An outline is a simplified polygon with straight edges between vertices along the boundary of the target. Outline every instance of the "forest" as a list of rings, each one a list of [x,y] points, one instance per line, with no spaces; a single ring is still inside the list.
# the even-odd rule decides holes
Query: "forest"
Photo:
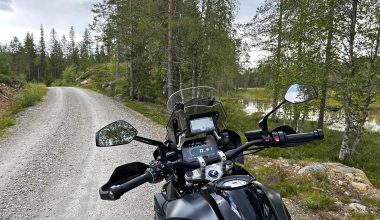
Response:
[[[266,0],[252,15],[252,19],[246,23],[238,23],[235,18],[239,5],[237,0],[165,0],[138,0],[104,0],[92,6],[93,20],[83,34],[81,40],[77,41],[74,27],[70,27],[69,36],[59,36],[53,28],[47,35],[42,24],[39,39],[29,32],[23,40],[16,37],[10,42],[3,42],[0,46],[0,80],[12,78],[50,85],[78,85],[78,79],[86,79],[89,75],[93,75],[92,80],[102,88],[108,82],[125,97],[136,100],[163,104],[170,95],[179,89],[199,85],[212,86],[226,96],[246,88],[257,87],[265,87],[270,92],[272,105],[279,103],[287,86],[293,82],[305,83],[315,86],[320,98],[310,105],[291,108],[291,115],[294,120],[304,120],[308,115],[308,111],[318,110],[317,127],[322,128],[326,122],[325,114],[333,101],[344,114],[344,127],[340,142],[339,160],[345,160],[357,151],[370,110],[380,95],[380,60],[379,56],[380,34],[380,2],[376,0]],[[249,51],[254,48],[269,54],[255,65],[249,63]]]

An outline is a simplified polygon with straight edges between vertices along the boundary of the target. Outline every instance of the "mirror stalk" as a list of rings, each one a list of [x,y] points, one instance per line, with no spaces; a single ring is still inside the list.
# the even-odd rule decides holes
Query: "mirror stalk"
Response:
[[[259,123],[259,127],[264,131],[268,131],[268,126],[267,121],[270,115],[271,115],[279,108],[288,101],[284,100],[278,105],[278,106],[273,109],[262,118],[264,119],[261,119]]]
[[[156,146],[158,147],[161,158],[161,159],[165,159],[166,157],[167,146],[163,143],[159,141],[146,138],[139,136],[135,136],[134,140],[150,145]]]

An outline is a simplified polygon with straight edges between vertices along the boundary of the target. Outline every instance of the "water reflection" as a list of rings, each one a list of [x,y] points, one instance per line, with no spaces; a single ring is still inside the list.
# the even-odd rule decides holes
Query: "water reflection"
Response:
[[[262,115],[267,112],[269,112],[272,108],[271,102],[263,100],[253,100],[247,101],[243,99],[240,99],[239,102],[242,109],[247,115],[257,114],[258,113]],[[328,128],[335,130],[343,131],[344,127],[344,123],[343,110],[337,111],[327,111],[325,115],[325,122]],[[363,127],[371,131],[380,132],[380,121],[373,116],[380,114],[380,108],[378,107],[371,110],[369,116],[370,114],[369,118]],[[306,119],[310,121],[318,121],[318,109],[311,109],[307,114]],[[289,119],[289,115],[284,108],[280,108],[277,112],[277,114],[280,118]]]
[[[112,123],[106,126],[97,132],[96,137],[96,142],[97,146],[102,147],[121,145],[126,144],[132,141],[137,134],[137,130],[131,125],[127,122],[120,120]]]

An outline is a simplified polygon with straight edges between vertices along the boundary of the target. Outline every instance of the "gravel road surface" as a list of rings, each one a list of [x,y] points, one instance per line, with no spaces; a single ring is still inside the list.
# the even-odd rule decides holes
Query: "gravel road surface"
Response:
[[[129,162],[140,161],[148,163],[152,158],[154,147],[134,142],[127,145],[108,148],[96,148],[94,138],[95,132],[107,124],[119,119],[123,119],[131,123],[139,131],[139,135],[160,140],[164,138],[165,132],[164,128],[132,110],[109,98],[94,92],[78,88],[69,88],[59,87],[49,89],[44,101],[26,110],[19,114],[16,125],[10,128],[6,137],[0,140],[0,219],[153,219],[153,195],[160,190],[160,185],[145,184],[131,191],[117,201],[101,201],[98,194],[98,188],[106,182],[116,167]]]

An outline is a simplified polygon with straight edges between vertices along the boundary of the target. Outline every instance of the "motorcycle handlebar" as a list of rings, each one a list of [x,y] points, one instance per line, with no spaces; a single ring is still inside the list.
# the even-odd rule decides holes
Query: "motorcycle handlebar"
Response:
[[[112,200],[116,200],[120,198],[123,194],[147,182],[152,182],[153,180],[153,174],[147,171],[145,173],[127,182],[120,185],[115,185],[109,188],[108,192],[105,194],[103,194],[103,198],[101,199]]]
[[[245,150],[254,145],[262,145],[263,140],[255,140],[253,141],[247,142],[246,144],[242,145],[235,149],[225,152],[227,159],[231,159],[235,157]],[[198,161],[188,162],[189,161],[179,160],[172,163],[173,168],[174,167],[181,167],[189,169],[195,169],[200,167],[200,165]],[[219,162],[221,161],[221,158],[219,157],[210,157],[212,158],[208,158],[204,159],[206,164],[207,165]]]
[[[303,133],[286,135],[286,144],[284,145],[280,146],[281,147],[288,147],[285,145],[287,144],[294,144],[307,142],[312,141],[318,139],[322,140],[324,138],[324,134],[322,129],[318,129],[312,132]]]
[[[225,152],[227,159],[231,159],[235,157],[252,146],[266,146],[271,147],[269,146],[289,147],[295,145],[287,145],[292,144],[303,143],[311,141],[318,139],[323,139],[324,135],[322,129],[317,130],[312,132],[302,133],[297,134],[285,135],[285,139],[279,138],[276,142],[276,138],[269,137],[264,142],[264,138],[251,141],[234,149]],[[198,161],[189,162],[187,161],[180,160],[172,163],[173,167],[181,167],[191,169],[195,169],[201,167]],[[218,157],[214,157],[210,158],[204,159],[207,165],[219,162],[222,160]]]
[[[267,147],[274,146],[285,147],[294,146],[294,144],[302,143],[311,141],[317,139],[323,139],[324,135],[322,129],[317,130],[312,132],[296,134],[286,135],[285,133],[277,134],[279,138],[271,137],[274,135],[269,135],[264,138],[251,141],[244,144],[234,149],[225,152],[227,159],[231,159],[235,157],[252,146],[260,146]],[[115,185],[110,187],[108,191],[100,191],[101,198],[107,200],[116,200],[120,198],[123,194],[147,182],[153,182],[154,178],[154,170],[148,168],[144,174],[137,177],[127,182],[120,185]],[[171,168],[180,167],[190,169],[195,169],[201,167],[198,161],[191,162],[182,160],[178,160],[173,162],[169,162],[165,165],[173,167]],[[220,157],[212,157],[204,159],[207,165],[222,161]],[[280,138],[281,135],[286,138]]]

